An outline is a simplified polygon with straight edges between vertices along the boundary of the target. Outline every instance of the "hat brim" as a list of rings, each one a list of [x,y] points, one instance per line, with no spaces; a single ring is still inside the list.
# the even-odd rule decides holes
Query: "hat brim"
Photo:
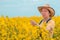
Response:
[[[39,8],[38,6],[38,11],[39,9],[40,13],[42,8],[46,8],[50,11],[50,15],[52,18],[55,14],[55,10],[51,7],[40,6]]]

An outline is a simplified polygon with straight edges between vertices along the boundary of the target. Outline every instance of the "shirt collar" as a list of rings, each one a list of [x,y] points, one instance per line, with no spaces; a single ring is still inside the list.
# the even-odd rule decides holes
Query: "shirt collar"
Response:
[[[49,20],[50,22],[51,18],[50,18],[46,21],[47,24]]]

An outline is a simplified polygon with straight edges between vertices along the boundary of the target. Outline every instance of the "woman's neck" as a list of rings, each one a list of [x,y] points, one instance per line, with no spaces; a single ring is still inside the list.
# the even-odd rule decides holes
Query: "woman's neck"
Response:
[[[51,17],[46,17],[48,18],[44,18],[44,21],[46,21]]]

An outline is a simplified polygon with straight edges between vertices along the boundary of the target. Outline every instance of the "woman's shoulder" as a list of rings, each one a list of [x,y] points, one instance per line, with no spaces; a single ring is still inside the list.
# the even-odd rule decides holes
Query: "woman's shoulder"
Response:
[[[55,25],[55,21],[51,19],[48,23],[48,24]]]
[[[55,21],[51,19],[49,22],[51,23],[55,23]]]

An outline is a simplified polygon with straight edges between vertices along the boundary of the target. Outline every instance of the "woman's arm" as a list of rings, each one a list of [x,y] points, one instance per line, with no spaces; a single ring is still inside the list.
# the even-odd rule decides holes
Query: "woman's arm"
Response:
[[[33,20],[30,20],[30,21],[33,26],[37,25],[35,26],[41,26]]]
[[[30,23],[34,26],[38,24],[33,20],[30,20]]]
[[[55,26],[55,22],[53,21],[51,21],[51,22],[47,24],[47,28],[45,28],[49,31],[51,38],[53,35],[53,31]]]

